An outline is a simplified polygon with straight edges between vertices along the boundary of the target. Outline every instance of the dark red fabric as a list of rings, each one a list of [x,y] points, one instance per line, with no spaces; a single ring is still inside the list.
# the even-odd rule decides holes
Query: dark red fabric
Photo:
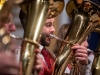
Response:
[[[54,64],[54,60],[53,57],[51,55],[48,51],[46,51],[45,47],[44,49],[42,49],[41,53],[43,56],[44,57],[46,64],[44,64],[44,68],[40,72],[39,75],[52,75],[52,72],[53,72],[53,64]],[[46,65],[47,64],[47,65]]]

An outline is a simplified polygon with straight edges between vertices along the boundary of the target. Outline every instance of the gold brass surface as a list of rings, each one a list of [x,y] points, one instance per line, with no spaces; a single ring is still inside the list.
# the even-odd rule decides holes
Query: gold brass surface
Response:
[[[64,0],[46,0],[49,1],[50,5],[49,3],[48,17],[49,18],[53,18],[57,16],[63,11],[64,5]],[[21,9],[25,12],[24,13],[28,14],[27,13],[26,9],[27,5],[23,4],[20,5]]]
[[[6,33],[6,29],[4,27],[0,29],[0,36],[2,36]]]
[[[27,15],[27,22],[25,34],[24,38],[27,38],[27,40],[23,41],[23,44],[21,52],[22,69],[22,75],[31,75],[33,67],[35,54],[34,50],[35,50],[36,47],[37,46],[27,42],[29,42],[29,39],[34,41],[34,42],[36,41],[35,45],[36,44],[37,44],[38,41],[39,43],[40,35],[40,34],[46,19],[48,18],[46,17],[51,18],[52,18],[56,16],[62,12],[64,5],[64,0],[34,0],[32,1],[30,3],[30,0],[27,4],[27,2],[22,2],[24,3],[20,4],[21,9],[25,12],[24,13],[28,14]],[[34,69],[33,75],[37,75],[34,73],[36,72]]]
[[[73,18],[71,24],[70,25],[70,29],[69,27],[68,32],[69,32],[66,38],[69,38],[65,40],[75,43],[77,43],[81,44],[80,38],[83,42],[83,40],[85,37],[84,36],[85,34],[84,31],[85,33],[88,29],[88,24],[89,18],[85,18],[89,15],[87,14],[86,13],[82,11],[81,13],[80,10],[76,10],[79,11],[73,15],[75,16],[71,17]],[[58,56],[55,63],[55,66],[53,75],[62,75],[63,74],[65,69],[68,64],[68,61],[71,56],[70,53],[71,55],[72,51],[70,49],[71,46],[67,44],[66,46],[65,44],[64,48],[62,45],[61,50],[62,48],[61,52],[62,51]],[[83,22],[84,20],[84,24]],[[72,34],[73,32],[73,36]]]
[[[2,7],[6,0],[0,0],[0,9],[1,11]]]
[[[27,15],[27,21],[26,30],[24,34],[24,36],[25,34],[24,39],[21,51],[21,55],[20,59],[22,64],[21,69],[21,75],[31,75],[33,67],[34,61],[35,53],[34,51],[37,46],[38,48],[38,43],[36,42],[39,42],[40,36],[40,34],[46,19],[47,19],[47,15],[49,19],[50,18],[53,18],[60,14],[62,11],[64,7],[64,0],[0,0],[1,9],[0,10],[0,20],[3,18],[4,20],[2,24],[1,23],[0,21],[0,27],[1,26],[0,28],[2,28],[3,24],[6,20],[8,16],[8,15],[10,12],[10,10],[13,4],[20,4],[21,8],[21,10],[23,10]],[[3,33],[4,32],[1,32],[1,36]],[[8,40],[6,42],[10,41],[9,40],[9,37]],[[3,42],[5,42],[4,39]],[[35,73],[35,72],[36,71],[32,72]],[[37,74],[32,74],[35,75]]]
[[[92,68],[91,69],[92,75],[99,75],[100,73],[100,37],[99,39],[98,46],[96,50],[95,52],[94,50],[94,59],[92,64]]]
[[[32,2],[28,5],[27,10],[27,17],[28,15],[27,20],[27,24],[25,33],[25,37],[23,38],[27,38],[31,40],[38,41],[40,33],[42,29],[44,24],[47,17],[47,14],[49,6],[49,1],[45,0],[33,0],[35,1],[30,1]],[[22,47],[21,54],[22,68],[22,75],[31,75],[33,67],[35,54],[34,49],[35,51],[35,46],[31,44],[24,41],[23,43],[24,45]]]
[[[72,6],[71,10],[69,10],[71,5],[66,5],[68,6],[67,10],[69,14],[68,14],[71,20],[71,23],[67,33],[66,34],[65,40],[73,43],[74,44],[79,43],[77,44],[81,44],[86,37],[99,25],[100,25],[99,17],[100,17],[99,13],[100,11],[100,7],[94,3],[88,0],[84,0],[82,4],[83,5],[81,5],[77,7]],[[70,61],[71,55],[73,52],[70,48],[73,46],[68,44],[66,45],[67,44],[63,44],[60,50],[60,52],[57,58],[56,59],[54,66],[54,70],[53,75],[63,75],[64,72],[66,68],[69,63],[70,62],[74,63],[73,62],[72,60]],[[79,75],[79,70],[76,70],[75,72],[75,69],[73,75]],[[77,69],[78,69],[77,62],[77,61],[75,61],[76,66],[72,65],[72,67],[76,68]],[[74,55],[73,56],[74,58]]]
[[[3,44],[5,44],[5,45],[9,43],[11,39],[9,35],[7,35],[3,37],[2,40]]]
[[[76,9],[76,4],[75,6],[74,0],[70,0],[67,4],[66,7],[66,11],[68,16],[71,18],[73,16],[71,14],[74,9]]]

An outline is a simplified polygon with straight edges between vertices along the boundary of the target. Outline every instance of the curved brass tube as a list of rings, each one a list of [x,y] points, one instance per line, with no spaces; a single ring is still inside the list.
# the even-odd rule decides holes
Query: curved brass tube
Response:
[[[94,3],[90,1],[86,0],[84,0],[82,4],[82,6],[81,4],[78,8],[77,5],[75,9],[74,7],[71,12],[70,11],[69,15],[71,19],[71,23],[65,38],[66,38],[66,40],[74,44],[77,43],[81,44],[86,37],[91,33],[98,24],[100,24],[99,17],[98,19],[99,15],[99,14],[100,13],[96,12],[100,10],[100,7]],[[61,52],[56,59],[54,67],[54,70],[53,75],[61,75],[63,74],[65,69],[69,63],[70,62],[69,60],[71,56],[72,50],[70,50],[70,46],[71,47],[68,43],[67,45],[63,45],[60,50]],[[79,72],[76,71],[74,74],[75,75],[79,75]],[[73,1],[74,0],[72,0],[69,2]],[[70,10],[70,9],[71,8],[67,9]],[[78,62],[74,63],[77,64],[77,63]],[[69,4],[71,3],[67,3]],[[96,15],[98,16],[95,16]]]
[[[65,38],[69,38],[66,40],[69,41],[75,44],[76,43],[82,44],[81,43],[88,34],[86,35],[85,31],[86,32],[88,32],[88,26],[89,28],[88,23],[89,19],[88,18],[84,18],[88,15],[86,13],[82,11],[81,13],[81,10],[77,9],[75,14],[73,14],[73,18],[69,29],[68,30],[68,34],[67,32],[68,35],[66,36],[69,36]],[[70,53],[71,55],[72,51],[70,49],[71,46],[68,44],[63,47],[62,45],[61,49],[62,49],[60,54],[57,58],[55,63],[55,67],[53,75],[62,75],[63,74],[65,69],[69,62],[68,61],[71,56]]]
[[[92,75],[99,75],[100,73],[100,46],[99,42],[100,44],[100,40],[99,38],[98,48],[97,48],[95,52],[94,50],[94,59],[92,64],[92,68],[91,69]]]

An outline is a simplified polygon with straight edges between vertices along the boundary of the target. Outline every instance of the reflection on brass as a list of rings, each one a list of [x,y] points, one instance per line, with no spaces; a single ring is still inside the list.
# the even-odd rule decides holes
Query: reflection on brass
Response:
[[[10,33],[10,37],[12,37],[12,38],[24,41],[34,45],[38,48],[39,48],[39,43],[33,40],[32,40],[25,38],[26,39],[16,36],[15,35]]]
[[[50,0],[49,12],[48,13],[48,18],[56,17],[57,16],[61,13],[64,7],[64,0],[57,0],[53,1],[55,0]]]
[[[14,1],[15,4],[19,4],[23,2],[25,0],[14,0]]]
[[[71,13],[72,13],[75,8],[76,10],[76,4],[75,6],[74,0],[70,0],[67,5],[66,8],[67,15],[71,18],[72,17]]]
[[[99,21],[100,14],[99,16],[100,12],[100,6],[99,6],[91,1],[89,0],[84,0],[82,4],[83,5],[77,6],[76,5],[74,2],[74,0],[72,0],[70,1],[69,2],[66,8],[67,8],[67,12],[71,20],[71,23],[67,33],[66,34],[65,39],[66,37],[65,41],[68,41],[74,44],[79,43],[77,44],[81,44],[84,40],[98,25],[99,28],[100,24],[100,19]],[[73,50],[69,49],[73,46],[72,45],[63,43],[63,44],[59,51],[60,51],[60,52],[58,56],[56,59],[54,66],[54,71],[52,75],[63,75],[64,72],[68,64],[70,64],[71,61],[73,63],[74,64],[76,64],[71,66],[75,69],[74,70],[73,73],[70,73],[70,75],[73,74],[71,75],[79,75],[79,72],[77,62],[74,55],[72,56],[71,54],[73,53]],[[74,63],[73,62],[72,60],[68,60],[72,57],[70,56],[74,57],[72,58],[76,60],[75,61]],[[88,5],[89,3],[89,7]],[[100,72],[100,70],[98,71]],[[98,75],[100,74],[100,73],[99,73]]]
[[[0,36],[2,36],[6,33],[6,29],[4,27],[0,29]]]
[[[6,0],[0,0],[0,10],[1,10],[3,5]]]
[[[3,37],[2,40],[3,44],[5,44],[5,45],[9,43],[10,41],[10,37],[11,36],[7,35]]]
[[[92,64],[92,68],[91,69],[92,75],[100,75],[100,37],[99,40],[97,48],[94,52],[94,59]]]
[[[50,34],[51,39],[52,38],[56,38],[55,39],[60,41],[64,43],[64,44],[75,45],[75,44],[69,41],[65,40],[62,39],[52,34]],[[88,52],[92,52],[92,50],[88,49],[87,50]]]
[[[39,37],[45,22],[48,16],[48,18],[54,17],[61,13],[63,9],[64,5],[64,0],[23,0],[25,1],[21,4],[20,5],[22,11],[27,14],[27,21],[26,30],[24,36],[25,34],[24,38],[27,38],[29,42],[29,39],[35,42],[35,41],[38,42],[40,38],[41,37]],[[23,41],[23,45],[21,50],[21,54],[22,70],[22,75],[31,75],[32,71],[33,71],[33,73],[37,72],[34,70],[35,71],[32,70],[33,68],[35,53],[34,51],[36,46],[32,44],[25,41]],[[50,13],[52,14],[49,14]]]
[[[54,38],[66,44],[75,45],[75,44],[69,41],[64,40],[52,34],[49,35],[51,36],[49,37]]]
[[[48,18],[52,18],[57,16],[63,11],[64,5],[64,0],[48,0],[50,3],[48,13]],[[26,9],[27,5],[23,4],[20,5],[21,9],[25,12],[24,13],[28,14],[27,13]]]

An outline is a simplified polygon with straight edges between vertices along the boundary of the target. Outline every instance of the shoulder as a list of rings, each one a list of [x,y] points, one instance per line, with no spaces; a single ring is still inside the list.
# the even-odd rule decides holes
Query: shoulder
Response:
[[[46,48],[47,52],[51,55],[54,60],[56,57],[52,50]]]

